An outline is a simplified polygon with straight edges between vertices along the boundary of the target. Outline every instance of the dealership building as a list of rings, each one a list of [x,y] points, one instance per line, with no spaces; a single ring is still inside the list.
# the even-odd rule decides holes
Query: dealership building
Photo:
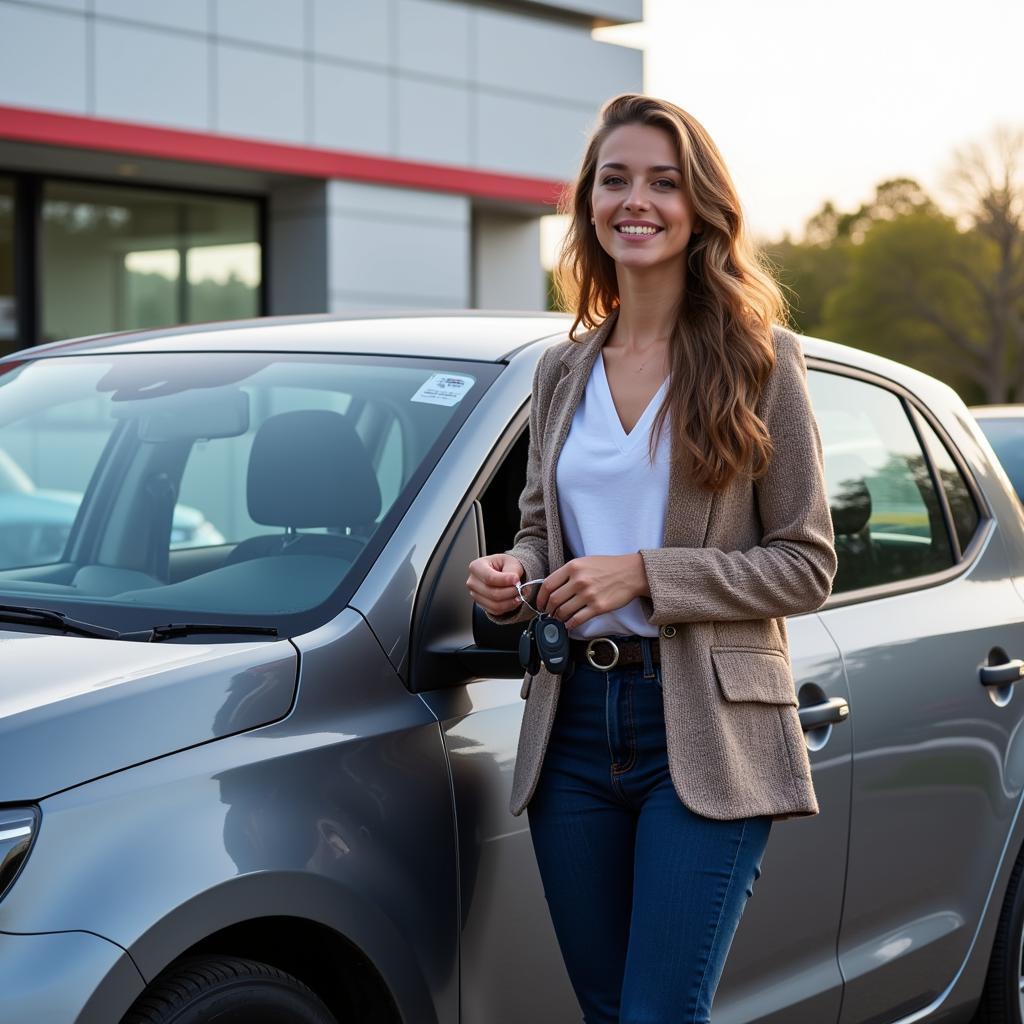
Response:
[[[594,28],[642,20],[642,0],[476,0],[0,0],[0,353],[47,341],[85,334],[243,316],[356,309],[460,307],[542,309],[546,301],[539,223],[575,170],[599,106],[609,95],[642,89],[642,52],[595,38]]]

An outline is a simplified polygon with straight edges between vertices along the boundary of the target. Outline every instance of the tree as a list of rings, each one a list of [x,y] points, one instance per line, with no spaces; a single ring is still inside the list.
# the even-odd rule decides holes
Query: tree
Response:
[[[946,177],[947,186],[960,203],[961,214],[986,247],[985,262],[980,266],[968,261],[958,261],[957,268],[985,311],[984,343],[990,351],[988,362],[989,376],[987,392],[989,401],[1004,401],[1011,391],[1016,401],[1024,400],[1024,168],[1024,129],[997,125],[986,145],[974,143],[955,151],[953,164]]]
[[[913,212],[938,212],[936,205],[916,180],[901,177],[887,180],[876,186],[874,197],[854,211],[842,212],[830,199],[806,222],[803,243],[797,243],[787,238],[764,246],[763,251],[771,263],[790,301],[792,324],[799,332],[812,335],[826,332],[825,317],[825,302],[828,296],[848,283],[851,276],[856,247],[862,244],[875,224],[887,223]]]
[[[829,294],[825,302],[824,335],[908,363],[946,381],[971,401],[992,395],[993,380],[998,380],[998,352],[985,343],[985,309],[959,267],[972,266],[979,279],[988,276],[985,247],[974,233],[960,231],[952,217],[925,208],[885,222],[877,222],[852,253],[850,280]]]
[[[829,201],[808,221],[802,245],[785,240],[767,248],[768,255],[781,264],[780,279],[794,291],[794,318],[803,333],[817,333],[911,363],[948,382],[970,402],[1024,401],[1024,129],[999,126],[985,144],[973,144],[955,153],[944,184],[957,203],[953,214],[944,213],[914,179],[896,178],[878,184],[873,199],[852,212],[843,212]]]
[[[760,248],[769,264],[772,273],[779,281],[790,307],[790,321],[794,329],[803,334],[813,335],[821,333],[824,316],[824,304],[828,295],[849,280],[849,243],[841,242],[825,245],[807,245],[792,241],[788,237],[779,242],[762,244]]]

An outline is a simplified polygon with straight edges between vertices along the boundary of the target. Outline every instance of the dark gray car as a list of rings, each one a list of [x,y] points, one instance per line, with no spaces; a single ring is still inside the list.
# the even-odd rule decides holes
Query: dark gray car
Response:
[[[93,338],[32,349],[0,361],[0,449],[40,487],[83,495],[61,554],[0,570],[0,1016],[3,1024],[252,1023],[560,1024],[581,1019],[547,914],[525,818],[507,812],[522,707],[516,626],[496,627],[464,594],[468,562],[511,546],[526,469],[528,406],[533,369],[544,347],[565,338],[567,316],[438,313],[261,320]],[[1024,512],[988,443],[957,394],[931,377],[849,347],[804,337],[810,391],[823,438],[839,561],[832,598],[819,611],[787,619],[791,654],[821,814],[780,824],[773,834],[715,1001],[716,1024],[868,1024],[979,1020],[1022,1024],[1024,706],[1014,687],[1024,668]],[[224,540],[190,548],[171,543],[177,504],[196,509]]]

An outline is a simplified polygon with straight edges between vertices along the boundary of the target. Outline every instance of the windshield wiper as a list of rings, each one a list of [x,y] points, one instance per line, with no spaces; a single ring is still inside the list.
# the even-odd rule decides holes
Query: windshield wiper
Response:
[[[165,625],[159,625],[137,631],[118,633],[117,638],[127,640],[146,642],[159,642],[168,638],[205,633],[218,633],[278,636],[276,627],[268,626],[244,625],[208,623],[170,623]]]
[[[48,608],[0,604],[0,621],[46,626],[83,636],[104,639],[149,642],[158,642],[170,638],[195,634],[212,633],[278,636],[276,627],[266,626],[207,623],[172,623],[150,627],[142,630],[121,632],[115,629],[72,618],[63,613]]]
[[[118,639],[122,635],[117,630],[72,618],[60,612],[45,608],[2,604],[0,608],[0,621],[49,626],[67,632],[89,637],[105,639]]]

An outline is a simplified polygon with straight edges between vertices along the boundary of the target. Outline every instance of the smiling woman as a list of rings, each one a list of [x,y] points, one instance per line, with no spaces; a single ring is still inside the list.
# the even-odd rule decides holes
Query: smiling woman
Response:
[[[785,302],[746,233],[739,199],[721,155],[701,124],[686,111],[664,100],[628,92],[606,101],[559,211],[571,218],[554,276],[563,305],[576,314],[567,340],[544,353],[534,375],[527,480],[520,499],[521,525],[511,549],[473,560],[467,585],[493,622],[523,621],[533,609],[517,603],[516,582],[542,580],[529,601],[539,612],[520,647],[526,705],[518,748],[510,811],[530,813],[530,833],[563,956],[587,1022],[633,1020],[706,1022],[729,947],[753,887],[774,819],[818,814],[788,652],[785,616],[818,608],[829,595],[837,561],[818,431],[810,403],[800,342],[784,328]],[[531,659],[530,637],[561,627],[569,635],[569,658],[555,664]]]

